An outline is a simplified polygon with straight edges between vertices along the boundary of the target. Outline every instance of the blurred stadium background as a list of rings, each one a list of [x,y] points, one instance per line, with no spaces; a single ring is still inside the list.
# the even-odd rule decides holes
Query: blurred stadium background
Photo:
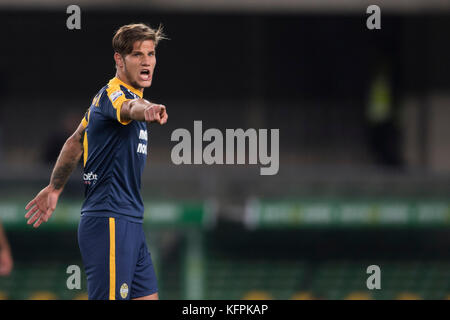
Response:
[[[81,30],[66,29],[67,5],[60,1],[0,1],[0,22],[3,32],[0,68],[0,213],[12,250],[15,268],[9,277],[0,277],[0,297],[6,299],[86,299],[86,282],[83,275],[82,290],[68,290],[66,268],[74,264],[82,266],[76,236],[83,191],[81,165],[71,177],[51,221],[35,230],[26,225],[24,206],[49,180],[51,170],[63,142],[76,127],[96,92],[115,74],[110,40],[117,27],[131,22],[162,23],[170,40],[159,44],[156,72],[152,88],[144,93],[146,98],[166,104],[171,119],[165,127],[149,127],[149,160],[143,179],[143,196],[146,203],[145,228],[159,279],[160,299],[450,299],[450,45],[450,5],[448,1],[322,1],[180,0],[77,1],[81,9]],[[193,120],[203,120],[203,128],[280,128],[280,170],[276,176],[259,176],[259,165],[174,165],[170,160],[171,134],[177,127],[193,130]],[[367,5],[378,4],[381,8],[381,30],[366,29]],[[367,290],[367,266],[378,265],[381,269],[381,290]]]

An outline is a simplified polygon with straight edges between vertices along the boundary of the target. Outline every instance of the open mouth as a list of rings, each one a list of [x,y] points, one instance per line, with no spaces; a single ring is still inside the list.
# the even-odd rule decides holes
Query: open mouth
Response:
[[[140,78],[145,81],[149,81],[151,79],[151,75],[150,70],[146,69],[144,69],[140,71]]]

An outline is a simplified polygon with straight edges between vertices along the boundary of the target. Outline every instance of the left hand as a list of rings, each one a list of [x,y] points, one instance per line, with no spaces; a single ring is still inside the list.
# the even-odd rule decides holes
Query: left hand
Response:
[[[35,228],[39,227],[42,222],[47,222],[51,216],[56,207],[58,200],[61,191],[55,189],[50,185],[40,191],[36,197],[28,203],[25,209],[30,211],[26,212],[25,218],[28,219],[27,224],[31,224],[35,222],[33,226]]]

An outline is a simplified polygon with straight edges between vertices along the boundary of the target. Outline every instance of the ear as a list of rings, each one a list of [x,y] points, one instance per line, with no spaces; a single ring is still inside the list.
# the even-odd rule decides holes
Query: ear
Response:
[[[117,68],[123,68],[124,62],[122,57],[119,53],[115,52],[114,54],[114,58]]]

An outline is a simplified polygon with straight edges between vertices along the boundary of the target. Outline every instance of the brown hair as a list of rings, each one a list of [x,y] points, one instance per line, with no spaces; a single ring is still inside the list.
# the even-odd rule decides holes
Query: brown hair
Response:
[[[116,32],[112,40],[112,46],[115,52],[119,53],[120,55],[124,56],[131,53],[133,48],[133,44],[137,41],[152,40],[154,41],[156,47],[159,42],[164,39],[167,39],[163,33],[162,25],[159,26],[158,29],[153,29],[145,24],[140,23],[138,24],[131,24],[125,25],[119,28]]]

